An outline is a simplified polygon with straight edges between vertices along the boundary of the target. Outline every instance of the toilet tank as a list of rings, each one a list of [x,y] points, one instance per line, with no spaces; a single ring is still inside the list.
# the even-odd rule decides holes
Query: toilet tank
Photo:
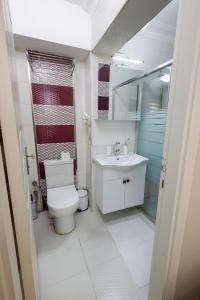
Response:
[[[47,188],[53,188],[65,186],[70,185],[74,185],[74,172],[73,161],[72,159],[68,160],[45,160],[44,163],[46,179]]]

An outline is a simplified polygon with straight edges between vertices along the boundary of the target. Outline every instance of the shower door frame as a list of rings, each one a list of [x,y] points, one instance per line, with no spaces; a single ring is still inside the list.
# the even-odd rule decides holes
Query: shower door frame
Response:
[[[119,84],[120,85],[115,86],[113,90],[116,91],[117,89],[125,86],[132,83],[137,83],[137,86],[139,86],[139,82],[158,72],[163,70],[168,67],[170,68],[170,77],[171,75],[173,62],[174,61],[170,60],[157,67],[151,71],[146,73],[141,76],[134,77]],[[136,132],[135,147],[134,152],[137,153],[138,145],[138,138],[140,125],[139,120],[138,122],[136,118]],[[138,96],[139,100],[137,102],[137,107],[139,102],[141,118],[142,118],[142,104],[143,88],[141,92],[138,91]],[[161,166],[161,170],[165,170],[165,166],[164,149],[164,145],[163,143],[162,159]],[[146,216],[154,223],[155,223],[155,220],[151,217],[149,215],[146,211],[142,208]],[[162,172],[160,172],[160,181],[164,182]],[[167,89],[168,91],[168,98],[169,100],[170,82],[169,84]],[[166,121],[167,123],[168,108],[167,106],[166,113]],[[166,125],[165,127],[165,131],[164,136],[166,133]],[[158,203],[158,199],[157,197],[157,201]],[[135,110],[137,111],[139,109]],[[158,183],[159,185],[159,180]],[[156,209],[157,211],[157,206]]]

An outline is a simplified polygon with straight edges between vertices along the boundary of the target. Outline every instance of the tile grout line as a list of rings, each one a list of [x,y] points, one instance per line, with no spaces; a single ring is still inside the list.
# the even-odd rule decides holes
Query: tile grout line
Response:
[[[89,266],[88,266],[86,258],[84,252],[81,241],[79,236],[78,234],[78,238],[82,253],[86,266],[88,275],[91,282],[91,284],[95,297],[96,300],[98,300],[98,298],[96,292],[95,286],[93,282],[91,272],[90,274]]]
[[[44,285],[46,286],[40,287],[40,291],[44,290],[48,288],[57,286],[59,284],[72,279],[75,277],[87,272],[88,270],[87,271],[87,266],[85,263],[85,267],[84,270],[81,271],[68,277],[66,277],[60,280],[53,283],[47,284]],[[49,216],[47,215],[46,214],[45,219],[47,219],[48,223],[48,228],[51,227],[52,229],[52,223],[51,218],[47,217]],[[78,233],[77,234],[77,241],[81,249],[81,253],[82,253],[82,249],[80,243]],[[39,268],[39,263],[38,266],[38,275],[40,275]],[[38,221],[38,225],[41,226],[39,223]],[[39,282],[40,284],[40,280],[39,278]],[[55,233],[53,232],[52,232],[53,234]],[[45,221],[46,223],[46,220]],[[84,260],[85,262],[85,259]]]
[[[99,298],[99,294],[98,296],[95,287],[94,276],[92,276],[92,272],[90,269],[90,264],[87,263],[87,257],[85,254],[84,241],[82,241],[81,236],[77,229],[76,233],[77,243],[80,247],[81,252],[83,259],[83,260],[85,263],[85,267],[83,271],[79,272],[76,274],[72,275],[69,277],[65,279],[63,279],[56,283],[55,285],[59,284],[72,278],[84,273],[85,271],[85,274],[88,274],[89,280],[90,283],[91,281],[91,290],[93,290],[94,295],[94,299],[98,300]],[[114,238],[108,229],[108,224],[104,221],[105,230],[107,231],[112,241],[115,245],[119,252],[119,256],[111,258],[108,260],[99,264],[100,265],[107,263],[117,258],[121,258],[123,261],[125,265],[127,265],[123,258],[123,257],[118,248]],[[148,285],[143,286],[145,287],[138,287],[138,297],[139,297],[144,300],[142,291],[144,288],[148,286]],[[79,225],[75,227],[81,227],[81,224],[77,225]],[[94,265],[95,268],[99,266],[98,265],[96,266]]]
[[[87,270],[85,269],[86,270],[77,273],[73,275],[72,275],[69,277],[62,279],[57,282],[56,282],[46,285],[41,290],[48,288],[57,286],[59,284],[72,279],[75,277],[85,273]]]

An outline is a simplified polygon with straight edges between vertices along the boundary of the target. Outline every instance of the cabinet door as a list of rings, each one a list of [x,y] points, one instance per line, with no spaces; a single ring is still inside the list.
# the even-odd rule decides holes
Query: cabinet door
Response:
[[[114,180],[104,181],[104,185],[103,204],[103,213],[107,213],[119,210],[124,209],[124,196],[125,184],[123,184],[123,180],[121,179],[116,179]]]
[[[130,181],[125,184],[125,208],[126,208],[144,204],[144,190],[145,180],[145,176],[134,176],[136,177],[128,178]]]

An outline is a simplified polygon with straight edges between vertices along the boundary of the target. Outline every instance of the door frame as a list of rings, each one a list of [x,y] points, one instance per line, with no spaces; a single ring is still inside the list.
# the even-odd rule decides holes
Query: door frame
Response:
[[[149,300],[173,299],[175,289],[182,244],[193,177],[193,173],[200,135],[200,56],[200,3],[196,0],[180,0],[180,4],[176,37],[169,105],[169,114],[164,151],[165,158],[168,160],[165,181],[165,188],[161,191],[159,196],[156,228],[149,296]],[[1,43],[0,58],[0,76],[1,80],[0,105],[0,117],[2,124],[2,131],[4,142],[10,189],[13,207],[23,282],[26,299],[33,300],[37,299],[31,257],[31,246],[28,240],[28,222],[26,216],[25,198],[23,186],[23,178],[17,131],[15,121],[15,110],[13,104],[13,96],[9,69],[10,71],[5,32],[5,28],[2,1],[0,3],[0,39]]]
[[[13,229],[13,225],[10,208],[9,201],[8,186],[6,182],[5,167],[4,163],[3,158],[2,148],[3,146],[1,138],[1,131],[0,133],[0,271],[0,299],[9,300],[11,299],[16,300],[22,300],[22,296],[23,294],[21,285],[20,276],[18,265],[17,251],[16,247],[14,234]]]
[[[0,93],[0,118],[5,155],[10,195],[11,199],[15,230],[20,264],[20,271],[22,278],[24,297],[28,300],[34,300],[39,299],[39,295],[37,277],[37,268],[34,259],[33,239],[31,231],[30,216],[28,215],[30,202],[26,198],[26,194],[25,190],[26,186],[22,163],[22,155],[20,147],[20,128],[19,103],[18,96],[17,81],[15,69],[14,54],[15,53],[11,22],[8,1],[6,0],[0,0],[0,66],[0,76],[1,80]]]
[[[169,300],[174,299],[175,292],[184,234],[190,198],[190,194],[194,177],[194,171],[200,136],[200,68],[200,2],[195,0],[180,0],[179,7],[175,44],[169,101],[169,106],[164,151],[163,155],[167,165],[167,171],[165,175],[165,184],[164,189],[160,188],[157,217],[150,284],[149,300],[162,299]]]

